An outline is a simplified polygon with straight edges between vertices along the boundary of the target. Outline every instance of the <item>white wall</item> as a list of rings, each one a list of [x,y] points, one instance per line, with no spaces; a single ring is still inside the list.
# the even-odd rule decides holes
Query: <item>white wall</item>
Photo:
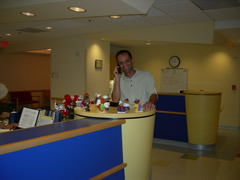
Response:
[[[51,56],[51,87],[51,97],[62,97],[66,94],[75,95],[75,94],[82,95],[86,92],[90,93],[91,98],[95,98],[95,93],[108,94],[109,90],[109,86],[110,46],[109,42],[87,38],[79,35],[74,37],[64,37],[57,39],[52,39],[40,41],[37,43],[30,42],[25,44],[25,46],[21,46],[17,44],[12,46],[0,54],[6,54],[14,52],[22,52],[26,51],[50,48],[52,49]],[[98,59],[103,60],[103,70],[95,69],[95,60]]]
[[[181,59],[180,68],[188,68],[188,89],[195,90],[201,90],[199,89],[214,91],[218,91],[222,92],[222,103],[223,111],[220,115],[220,125],[237,127],[240,126],[240,116],[239,112],[240,106],[240,70],[240,48],[229,48],[221,46],[209,45],[183,44],[179,44],[177,45],[168,45],[150,46],[130,48],[134,59],[135,67],[144,70],[150,71],[153,75],[155,79],[158,92],[160,92],[161,80],[161,68],[169,67],[168,61],[171,56],[178,55]],[[233,92],[231,88],[233,84],[237,85],[237,90]]]
[[[109,78],[110,64],[110,43],[106,41],[97,40],[93,39],[88,39],[86,45],[87,48],[86,53],[86,67],[87,71],[86,72],[86,92],[90,93],[90,98],[95,98],[95,93],[99,93],[102,95],[107,95],[109,92],[109,84],[110,76]],[[101,60],[103,61],[103,65],[102,69],[96,69],[95,66],[95,60]]]
[[[85,66],[86,68],[85,61],[85,53],[86,49],[85,38],[79,34],[79,36],[69,37],[60,37],[62,38],[44,40],[36,42],[26,42],[23,47],[21,44],[13,44],[8,48],[4,49],[4,51],[0,53],[3,55],[7,55],[10,53],[21,52],[33,50],[45,49],[50,48],[52,49],[51,54],[51,63],[49,67],[51,70],[50,77],[50,81],[51,97],[62,97],[66,94],[74,95],[77,94],[82,94],[86,91],[85,76]],[[31,77],[31,73],[29,73],[29,77]]]
[[[51,70],[52,74],[51,83],[51,97],[64,97],[65,94],[75,95],[75,94],[79,95],[84,93],[86,89],[85,72],[85,38],[80,36],[73,38],[63,38],[55,41],[51,45],[52,50],[51,61]]]

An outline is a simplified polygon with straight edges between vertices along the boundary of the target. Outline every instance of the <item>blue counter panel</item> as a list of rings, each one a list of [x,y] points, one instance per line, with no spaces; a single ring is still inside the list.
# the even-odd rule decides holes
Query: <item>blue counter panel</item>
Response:
[[[122,146],[121,126],[114,127],[86,134],[55,142],[34,147],[10,153],[2,155],[0,155],[0,159],[1,179],[6,180],[17,180],[15,179],[24,180],[54,180],[52,179],[61,180],[86,180],[120,164],[123,163]],[[124,169],[106,178],[109,179],[120,180],[124,179]]]
[[[82,119],[65,122],[55,123],[50,125],[46,125],[32,128],[27,128],[23,130],[24,129],[17,130],[16,129],[14,133],[10,132],[2,133],[0,135],[0,145],[8,144],[30,139],[40,137],[58,133],[65,132],[65,131],[77,129],[89,126],[89,125],[101,123],[106,122],[111,120],[100,120],[95,118],[89,119],[91,118],[84,118],[86,119]]]
[[[119,171],[103,179],[106,180],[116,180],[125,179],[124,174],[124,169],[123,169]]]
[[[179,112],[186,112],[185,105],[185,96],[181,96],[167,95],[158,95],[158,100],[156,104],[156,110],[166,111]]]
[[[156,113],[155,123],[154,134],[154,138],[158,138],[162,139],[171,140],[177,141],[188,142],[187,128],[186,117],[185,115],[170,114],[160,113]]]

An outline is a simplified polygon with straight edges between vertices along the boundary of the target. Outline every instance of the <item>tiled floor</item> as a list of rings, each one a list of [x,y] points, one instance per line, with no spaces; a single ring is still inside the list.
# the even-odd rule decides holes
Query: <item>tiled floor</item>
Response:
[[[192,150],[187,148],[179,147],[172,145],[153,144],[152,165],[152,180],[240,180],[240,130],[219,129],[217,144],[215,150],[207,151]]]

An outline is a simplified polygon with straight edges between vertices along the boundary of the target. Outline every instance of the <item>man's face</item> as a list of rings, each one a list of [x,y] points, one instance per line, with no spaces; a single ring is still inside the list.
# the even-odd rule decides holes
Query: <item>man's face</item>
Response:
[[[133,69],[133,61],[129,56],[127,53],[125,53],[118,55],[117,60],[117,61],[121,69],[124,73],[128,73],[132,71]]]

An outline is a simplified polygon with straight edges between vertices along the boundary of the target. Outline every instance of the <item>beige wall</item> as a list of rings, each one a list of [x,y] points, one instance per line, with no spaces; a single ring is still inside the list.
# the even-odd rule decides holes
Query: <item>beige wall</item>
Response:
[[[29,53],[18,53],[2,54],[1,52],[0,57],[0,68],[1,66],[0,75],[0,82],[6,84],[9,90],[10,91],[31,90],[35,90],[50,89],[50,55],[46,55]]]
[[[87,40],[86,61],[86,70],[87,68],[86,75],[86,92],[90,93],[90,98],[95,98],[95,93],[99,93],[102,95],[107,95],[109,92],[109,84],[110,76],[109,78],[110,64],[110,46],[109,42],[105,41],[97,40],[93,39],[89,39]],[[102,69],[96,69],[95,66],[95,60],[101,60],[103,61],[103,65]]]
[[[12,45],[12,46],[1,53],[2,56],[6,54],[7,57],[9,52],[21,52],[23,51],[50,48],[52,49],[51,56],[51,65],[49,63],[49,69],[51,67],[49,78],[51,85],[49,85],[51,90],[51,97],[62,97],[66,94],[75,95],[75,94],[82,95],[86,92],[90,93],[91,98],[95,98],[95,93],[107,94],[109,91],[109,79],[110,45],[108,41],[95,40],[90,38],[86,39],[85,37],[81,36],[77,36],[73,37],[63,37],[58,39],[54,39],[44,40],[37,43],[30,42],[25,44],[25,46]],[[103,60],[103,69],[99,70],[95,69],[95,60],[97,59]]]
[[[204,89],[202,90],[221,91],[222,93],[222,103],[223,111],[220,116],[220,125],[227,126],[233,126],[235,127],[240,126],[240,116],[239,112],[240,106],[240,95],[239,97],[240,89],[240,48],[229,48],[221,46],[209,45],[183,44],[176,45],[149,46],[130,48],[132,52],[136,68],[149,71],[152,73],[155,79],[158,92],[160,92],[161,80],[161,68],[165,68],[169,67],[168,60],[171,56],[176,55],[181,58],[180,68],[188,68],[188,89],[195,90]],[[231,88],[233,84],[237,85],[237,90],[233,92]]]
[[[51,97],[64,97],[65,94],[75,95],[75,94],[79,95],[84,93],[86,88],[85,85],[85,38],[78,36],[80,37],[64,38],[54,41],[51,45],[52,52],[51,59],[51,71],[52,75],[51,82]]]

